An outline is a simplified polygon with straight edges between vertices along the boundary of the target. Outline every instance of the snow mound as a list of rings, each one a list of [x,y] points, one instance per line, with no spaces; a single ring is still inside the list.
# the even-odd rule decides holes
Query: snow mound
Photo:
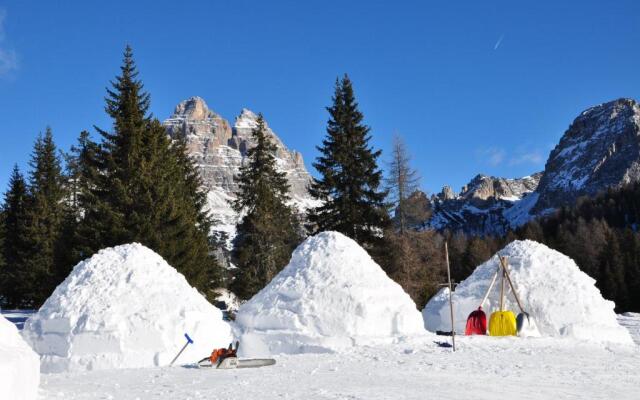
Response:
[[[41,357],[41,372],[52,372],[159,366],[168,365],[186,341],[184,334],[188,334],[195,342],[186,348],[177,363],[194,362],[210,353],[212,348],[226,346],[231,340],[230,326],[222,320],[222,313],[189,285],[185,278],[156,253],[140,244],[134,243],[105,249],[76,265],[71,273],[37,312],[25,324],[23,335]]]
[[[391,343],[402,337],[425,333],[421,316],[414,303],[398,284],[391,280],[385,273],[356,242],[337,232],[324,232],[307,239],[295,250],[289,263],[269,284],[249,301],[241,306],[236,317],[237,328],[243,354],[251,356],[284,353],[329,352],[356,345]]]
[[[20,335],[16,326],[4,317],[0,315],[0,399],[25,400],[36,400],[40,377],[38,356],[27,344]]]
[[[525,309],[535,321],[542,336],[572,338],[597,342],[613,342],[631,344],[632,340],[627,330],[620,326],[616,319],[613,302],[604,299],[595,285],[595,280],[581,271],[573,260],[563,254],[534,241],[513,241],[498,253],[508,257],[511,278]],[[497,253],[488,261],[477,267],[471,275],[457,286],[453,295],[455,328],[458,333],[464,332],[467,317],[473,310],[477,309],[499,265],[499,258]],[[429,301],[422,312],[426,328],[431,331],[451,329],[448,299],[448,289],[443,289]],[[488,316],[499,308],[500,281],[499,277],[483,307]],[[505,309],[518,313],[519,309],[511,290],[506,290]]]

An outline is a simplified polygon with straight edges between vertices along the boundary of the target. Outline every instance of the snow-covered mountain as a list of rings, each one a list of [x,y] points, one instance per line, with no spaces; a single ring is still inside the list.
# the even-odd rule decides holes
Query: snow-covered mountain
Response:
[[[504,234],[507,229],[517,227],[536,217],[544,215],[563,205],[571,204],[579,197],[585,195],[592,196],[611,187],[617,187],[640,180],[640,104],[631,99],[619,99],[587,109],[576,118],[562,137],[558,145],[551,151],[543,172],[519,179],[506,179],[478,175],[457,195],[447,186],[440,194],[432,198],[433,215],[425,225],[438,229],[462,230],[472,234]]]
[[[532,211],[537,214],[547,209],[571,203],[582,195],[593,195],[609,187],[617,187],[640,180],[640,105],[633,99],[619,99],[587,109],[576,118],[551,153],[545,165],[545,171],[538,188],[539,198]]]
[[[445,186],[440,193],[431,199],[432,216],[427,223],[429,227],[441,230],[448,229],[455,231],[462,230],[471,234],[481,235],[492,234],[504,234],[511,225],[511,219],[505,216],[505,212],[513,207],[522,200],[529,197],[537,187],[543,173],[539,172],[522,178],[514,179],[501,178],[479,174],[463,187],[460,193],[456,194],[449,186]]]
[[[235,225],[239,217],[231,208],[229,201],[234,199],[238,188],[236,178],[245,159],[247,150],[255,145],[251,137],[251,131],[256,125],[257,115],[248,109],[243,109],[232,126],[228,121],[209,108],[201,97],[192,97],[177,104],[173,116],[162,122],[172,137],[185,136],[189,153],[194,159],[209,190],[209,209],[217,223],[214,229],[226,233],[232,238],[235,233]],[[267,132],[277,149],[276,156],[278,165],[286,174],[291,187],[291,196],[294,204],[302,211],[315,203],[307,193],[307,186],[310,182],[311,178],[304,165],[303,159],[300,153],[288,149],[267,124]]]

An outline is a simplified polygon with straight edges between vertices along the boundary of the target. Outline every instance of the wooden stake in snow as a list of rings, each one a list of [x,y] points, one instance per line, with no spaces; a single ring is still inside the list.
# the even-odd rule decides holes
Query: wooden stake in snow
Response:
[[[445,253],[447,269],[448,278],[449,296],[450,311],[451,319],[451,323],[452,345],[453,350],[455,353],[455,333],[454,318],[454,314],[452,298],[452,285],[451,281],[450,268],[447,242],[445,240]]]

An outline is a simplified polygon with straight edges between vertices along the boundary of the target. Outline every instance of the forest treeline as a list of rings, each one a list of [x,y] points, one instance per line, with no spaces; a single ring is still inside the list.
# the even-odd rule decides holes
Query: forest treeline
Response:
[[[0,211],[0,307],[38,308],[77,263],[103,248],[138,241],[160,254],[203,294],[213,301],[218,287],[227,286],[242,299],[248,299],[264,287],[288,262],[293,250],[306,236],[328,230],[338,231],[357,241],[411,297],[420,310],[446,280],[444,243],[448,241],[452,278],[458,283],[510,241],[518,239],[533,239],[572,257],[584,272],[593,277],[605,297],[615,301],[618,311],[640,310],[640,238],[637,227],[640,220],[640,183],[613,190],[592,198],[580,198],[575,206],[563,208],[502,237],[468,236],[461,232],[439,232],[422,228],[430,215],[430,202],[419,186],[419,176],[411,166],[411,157],[401,137],[395,136],[390,153],[383,161],[381,151],[371,145],[371,134],[358,105],[351,79],[346,75],[336,80],[328,114],[325,139],[318,146],[319,154],[312,166],[319,172],[309,187],[309,194],[321,204],[302,213],[291,203],[287,178],[277,167],[274,144],[270,140],[261,114],[251,135],[255,146],[249,149],[237,179],[240,187],[231,206],[241,217],[231,251],[222,248],[226,243],[211,230],[215,223],[206,209],[206,189],[181,137],[170,138],[161,123],[149,113],[150,99],[139,76],[130,47],[126,48],[120,71],[107,92],[105,109],[113,124],[110,129],[95,128],[97,140],[87,131],[80,132],[77,143],[65,153],[56,147],[50,127],[36,139],[26,176],[17,166],[13,169]],[[217,258],[224,249],[236,268],[221,268]],[[387,162],[386,175],[379,165]]]

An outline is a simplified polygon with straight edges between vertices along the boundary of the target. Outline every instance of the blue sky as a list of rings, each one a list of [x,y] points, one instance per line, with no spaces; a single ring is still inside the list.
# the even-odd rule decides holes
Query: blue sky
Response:
[[[301,151],[309,169],[323,136],[335,77],[346,72],[351,76],[366,121],[371,127],[375,146],[387,150],[396,131],[405,138],[426,191],[437,192],[446,183],[458,189],[479,172],[511,178],[542,170],[549,152],[578,113],[590,106],[621,97],[637,98],[640,91],[640,2],[632,0],[604,1],[366,1],[63,1],[0,1],[0,190],[4,191],[13,163],[26,168],[34,139],[49,124],[60,147],[67,150],[82,129],[111,126],[103,111],[105,88],[118,71],[124,44],[132,44],[142,77],[152,96],[152,113],[163,120],[179,101],[195,94],[205,98],[211,108],[232,121],[244,106],[263,113],[270,125],[290,148]]]

